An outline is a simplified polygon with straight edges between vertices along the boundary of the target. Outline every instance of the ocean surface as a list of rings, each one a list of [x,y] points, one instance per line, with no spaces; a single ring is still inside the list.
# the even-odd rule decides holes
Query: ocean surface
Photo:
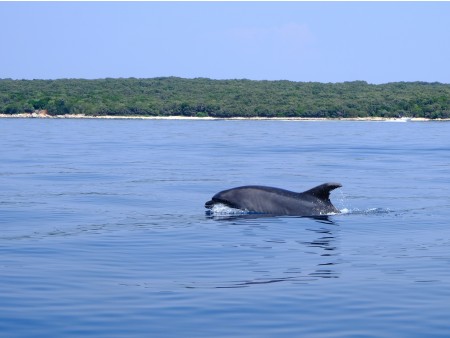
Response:
[[[346,122],[130,120],[36,119],[0,119],[0,337],[197,337],[450,337],[450,122]],[[203,204],[220,190],[247,184],[268,185],[300,192],[326,182],[339,182],[344,186],[332,192],[331,201],[343,213],[318,219],[295,217],[249,217],[224,213],[207,215]]]

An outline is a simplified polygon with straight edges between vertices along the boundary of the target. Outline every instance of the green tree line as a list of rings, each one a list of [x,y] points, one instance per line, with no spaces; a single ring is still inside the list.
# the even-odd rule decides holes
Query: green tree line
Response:
[[[81,79],[37,80],[22,80],[0,79],[0,114],[15,114],[40,110],[46,110],[50,115],[81,114],[99,116],[103,115],[138,116],[174,116],[252,117],[401,117],[450,118],[450,84],[419,82],[400,82],[375,85],[362,81],[330,83],[279,81],[227,80],[215,80],[203,78],[189,79],[170,77],[145,79],[131,78],[85,80]]]

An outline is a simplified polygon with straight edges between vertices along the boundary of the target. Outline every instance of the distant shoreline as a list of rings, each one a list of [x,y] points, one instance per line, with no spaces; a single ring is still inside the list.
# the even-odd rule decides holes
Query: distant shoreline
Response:
[[[416,118],[411,118],[407,117],[399,118],[369,117],[343,118],[320,118],[298,117],[232,117],[228,118],[210,117],[173,116],[116,116],[108,115],[98,116],[66,114],[67,115],[56,115],[54,116],[46,114],[28,113],[21,113],[19,114],[0,114],[0,118],[20,119],[21,118],[53,119],[112,119],[155,120],[195,120],[199,121],[216,120],[246,120],[291,121],[357,121],[380,122],[418,122],[441,121],[450,121],[450,119],[438,119]]]
[[[214,117],[222,119],[267,119],[273,116],[273,120],[300,121],[342,120],[369,121],[395,121],[400,117],[419,117],[433,120],[450,118],[450,84],[419,82],[399,82],[375,85],[362,81],[331,83],[281,81],[227,80],[214,80],[202,78],[188,79],[172,77],[142,79],[130,78],[88,80],[84,79],[36,80],[20,80],[0,79],[0,113],[13,115],[25,113],[82,118],[73,114],[87,115],[85,118],[92,118],[96,115],[107,115],[98,118],[135,119],[168,119],[188,117]]]

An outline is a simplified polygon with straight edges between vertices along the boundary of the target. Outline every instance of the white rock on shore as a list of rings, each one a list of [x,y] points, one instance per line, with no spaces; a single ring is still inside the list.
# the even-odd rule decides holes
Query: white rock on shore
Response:
[[[449,121],[450,119],[439,119],[433,120],[425,118],[394,118],[372,117],[342,118],[313,118],[291,117],[275,117],[271,118],[257,117],[252,117],[248,118],[244,117],[220,118],[210,117],[171,116],[94,116],[90,116],[82,114],[48,115],[46,111],[38,111],[40,112],[13,114],[0,114],[0,118],[28,118],[61,119],[139,119],[162,120],[269,120],[292,121],[361,121],[384,122],[406,122],[410,121],[415,122],[438,121]]]

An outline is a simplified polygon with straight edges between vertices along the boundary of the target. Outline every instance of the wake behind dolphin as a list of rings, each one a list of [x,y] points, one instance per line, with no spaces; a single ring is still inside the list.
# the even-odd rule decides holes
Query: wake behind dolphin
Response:
[[[320,216],[341,212],[334,207],[329,198],[331,191],[342,186],[340,183],[325,183],[304,192],[298,193],[278,188],[263,186],[242,186],[222,191],[214,195],[211,200],[205,203],[205,207],[210,209],[219,204],[252,213],[257,213],[278,216]]]

